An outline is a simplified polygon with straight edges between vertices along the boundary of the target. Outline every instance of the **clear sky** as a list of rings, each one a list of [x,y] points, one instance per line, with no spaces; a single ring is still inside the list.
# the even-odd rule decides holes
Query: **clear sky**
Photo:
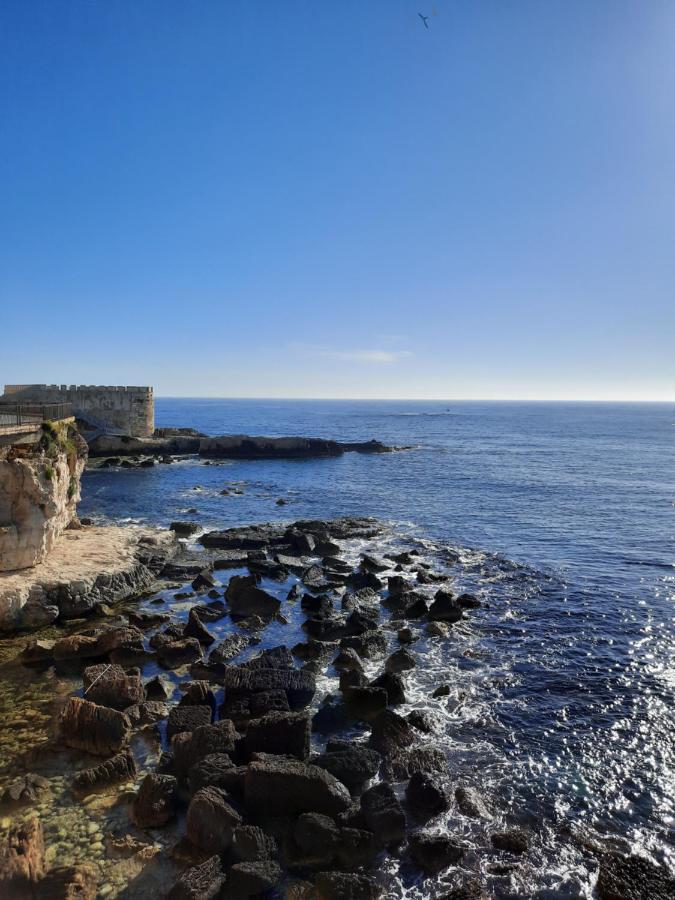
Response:
[[[0,11],[0,382],[150,383],[162,395],[333,397],[675,399],[675,2],[664,0],[201,0],[3,0]]]

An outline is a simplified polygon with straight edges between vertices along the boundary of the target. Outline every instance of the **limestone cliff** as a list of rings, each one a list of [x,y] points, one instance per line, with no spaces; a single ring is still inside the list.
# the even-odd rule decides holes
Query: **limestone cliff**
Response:
[[[76,505],[80,498],[80,478],[85,465],[87,453],[86,445],[74,428],[66,423],[43,423],[43,435],[36,447],[9,447],[0,458],[0,571],[11,571],[31,567],[43,561],[59,536],[68,526],[76,515]]]

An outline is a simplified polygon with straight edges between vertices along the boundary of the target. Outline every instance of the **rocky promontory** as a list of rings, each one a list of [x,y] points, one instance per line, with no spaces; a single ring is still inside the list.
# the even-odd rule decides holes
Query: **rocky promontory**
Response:
[[[376,440],[360,442],[342,442],[320,438],[292,437],[274,437],[239,435],[208,436],[197,433],[186,433],[187,429],[164,429],[151,438],[140,438],[123,435],[102,434],[92,439],[88,446],[91,457],[123,457],[132,456],[163,457],[194,454],[207,458],[236,459],[291,459],[337,457],[346,452],[377,453],[390,452],[391,448]]]

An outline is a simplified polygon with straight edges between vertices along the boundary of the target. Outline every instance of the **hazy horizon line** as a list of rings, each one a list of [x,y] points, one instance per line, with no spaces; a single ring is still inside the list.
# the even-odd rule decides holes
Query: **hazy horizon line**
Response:
[[[462,398],[414,397],[331,397],[244,395],[231,396],[223,395],[166,394],[153,393],[155,399],[233,400],[271,400],[309,402],[379,402],[386,403],[409,402],[450,403],[612,403],[639,403],[668,404],[675,403],[675,397],[670,399],[654,398],[579,398],[575,397],[563,398],[492,397]]]

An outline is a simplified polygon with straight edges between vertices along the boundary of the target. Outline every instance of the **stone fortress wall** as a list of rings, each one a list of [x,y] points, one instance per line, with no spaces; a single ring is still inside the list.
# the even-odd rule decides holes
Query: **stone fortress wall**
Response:
[[[111,386],[30,384],[26,385],[5,385],[3,400],[7,402],[72,403],[75,416],[91,423],[94,428],[119,432],[136,437],[150,437],[154,431],[154,407],[153,388],[148,386]]]

